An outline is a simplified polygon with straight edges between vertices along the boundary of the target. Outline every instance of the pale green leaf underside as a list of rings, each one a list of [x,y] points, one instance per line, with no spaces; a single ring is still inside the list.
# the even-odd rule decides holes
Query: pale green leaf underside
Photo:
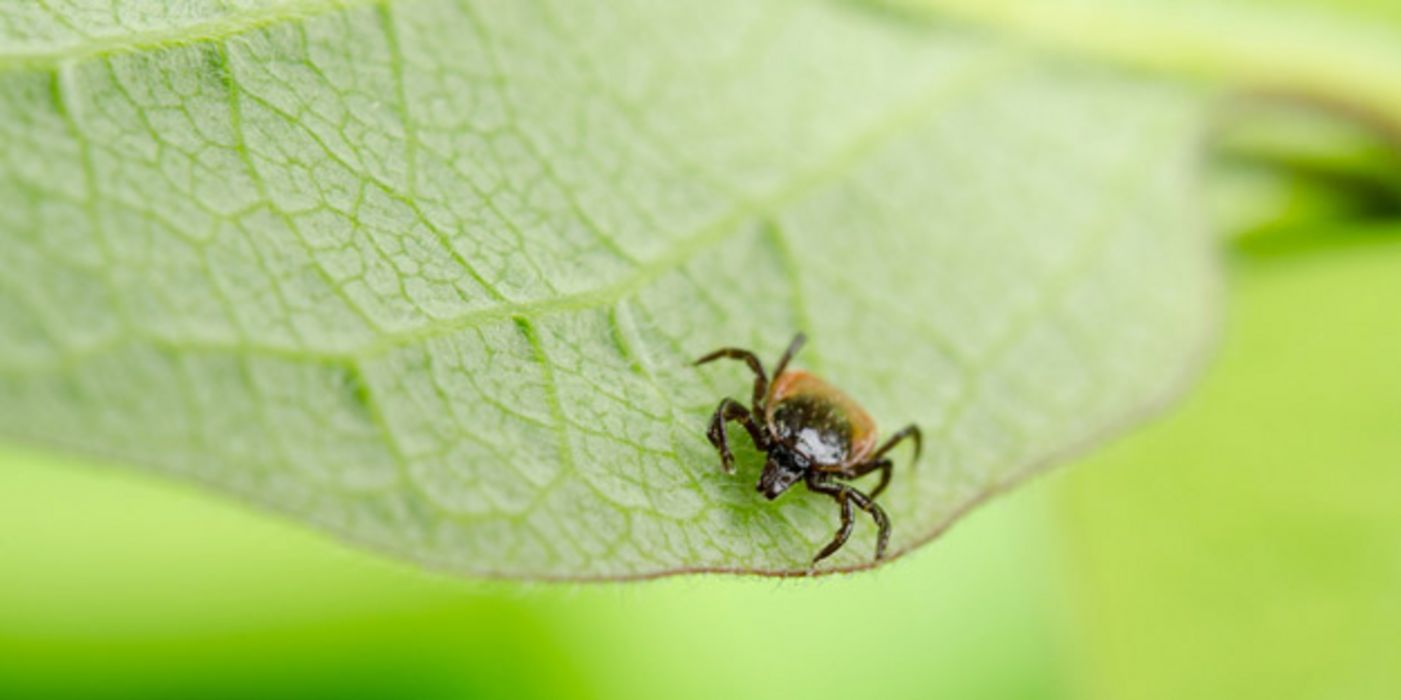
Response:
[[[592,3],[405,0],[380,4],[209,2],[171,18],[156,1],[0,3],[0,406],[0,435],[92,454],[208,485],[365,545],[455,572],[530,577],[625,577],[689,570],[803,571],[837,524],[834,503],[799,489],[772,504],[753,493],[754,453],[743,451],[741,476],[724,476],[702,431],[720,397],[748,395],[747,375],[737,366],[689,367],[689,360],[719,345],[747,345],[772,358],[799,328],[812,338],[800,361],[859,397],[886,430],[916,421],[929,439],[917,472],[902,451],[888,496],[897,552],[926,540],[979,499],[1127,421],[1171,394],[1206,338],[1214,273],[1193,194],[1197,98],[843,5],[773,1]],[[853,567],[870,561],[875,528],[862,520],[852,543],[824,566]]]

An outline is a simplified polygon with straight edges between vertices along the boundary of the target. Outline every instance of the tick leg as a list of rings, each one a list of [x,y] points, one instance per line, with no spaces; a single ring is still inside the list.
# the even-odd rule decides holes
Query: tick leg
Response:
[[[805,335],[801,332],[796,334],[775,367],[774,374],[775,379],[782,374],[793,357],[806,341]]]
[[[742,349],[726,347],[716,350],[700,358],[694,362],[695,366],[705,364],[717,359],[726,358],[744,361],[755,375],[752,405],[754,411],[762,413],[764,399],[768,386],[768,379],[760,360],[750,351]]]
[[[811,563],[815,564],[839,550],[847,541],[853,529],[854,521],[849,494],[855,491],[844,485],[823,481],[813,478],[809,478],[806,483],[810,490],[832,496],[841,505],[841,524],[831,542],[822,549],[814,558]]]
[[[829,495],[843,505],[843,523],[832,543],[822,550],[814,560],[814,563],[836,551],[846,540],[851,531],[850,502],[870,514],[878,527],[876,551],[875,560],[883,559],[889,539],[891,530],[888,516],[880,506],[872,501],[871,497],[847,485],[825,481],[825,477],[814,471],[805,481],[810,490]]]
[[[922,448],[922,433],[916,425],[910,424],[893,434],[872,456],[871,461],[877,461],[900,442],[908,438],[913,439],[915,451],[912,465],[918,461]]]
[[[874,463],[873,468],[881,470],[881,474],[879,482],[869,495],[872,500],[878,497],[888,485],[891,479],[893,470],[893,465],[891,461],[887,459],[883,459],[878,462]]]
[[[883,558],[889,540],[891,529],[888,516],[883,509],[866,495],[847,486],[848,492],[847,497],[863,510],[870,514],[878,527],[877,541],[875,559],[879,560]]]
[[[749,433],[755,444],[761,450],[768,448],[768,443],[765,435],[754,421],[751,412],[733,399],[726,398],[721,401],[712,417],[707,437],[720,453],[723,470],[727,473],[734,473],[733,463],[734,459],[728,443],[726,423],[732,420],[739,422]]]
[[[882,458],[851,465],[822,466],[820,465],[812,467],[813,470],[839,477],[843,479],[855,479],[877,470],[881,472],[880,481],[868,496],[874,500],[888,485],[892,477],[893,467],[892,461],[887,458]]]
[[[879,459],[858,464],[847,468],[841,471],[831,472],[844,479],[855,479],[877,470],[881,472],[880,480],[875,488],[870,492],[869,497],[874,500],[888,485],[891,479],[893,470],[893,463],[888,459]]]

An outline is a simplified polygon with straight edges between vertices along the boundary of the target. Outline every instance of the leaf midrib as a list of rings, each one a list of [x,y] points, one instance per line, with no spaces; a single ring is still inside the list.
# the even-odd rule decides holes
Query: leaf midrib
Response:
[[[635,293],[652,281],[690,261],[702,250],[717,245],[742,231],[746,222],[761,222],[789,205],[853,169],[871,154],[906,133],[946,102],[981,84],[983,80],[1018,65],[1024,54],[995,52],[976,59],[956,77],[943,80],[911,101],[899,105],[813,169],[798,173],[768,196],[752,200],[743,200],[731,211],[683,236],[664,253],[645,262],[620,280],[588,290],[543,299],[500,305],[429,323],[415,330],[381,334],[379,339],[350,354],[349,359],[370,359],[404,345],[487,323],[518,317],[530,317],[563,311],[592,309],[613,304]]]
[[[727,213],[681,237],[662,254],[647,261],[617,281],[583,291],[541,299],[501,304],[443,319],[432,320],[410,330],[378,333],[374,341],[343,352],[262,344],[243,339],[232,343],[181,341],[180,347],[187,350],[222,351],[234,350],[290,359],[356,363],[382,357],[398,348],[478,326],[518,318],[529,318],[558,312],[599,308],[627,298],[654,280],[688,262],[705,249],[715,246],[743,231],[745,222],[763,222],[794,202],[856,168],[867,157],[924,122],[944,104],[981,85],[994,76],[1025,64],[1029,54],[1001,49],[994,49],[972,60],[956,76],[943,76],[932,86],[907,102],[899,103],[814,168],[796,174],[766,196],[742,201]],[[25,366],[24,372],[59,370],[133,339],[129,336],[120,336],[107,343],[100,343],[64,357],[47,368]]]

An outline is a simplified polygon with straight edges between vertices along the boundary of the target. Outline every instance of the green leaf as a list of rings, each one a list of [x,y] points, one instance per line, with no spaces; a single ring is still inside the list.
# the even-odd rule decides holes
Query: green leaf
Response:
[[[1065,62],[991,39],[843,4],[770,1],[594,3],[401,1],[378,4],[268,1],[180,6],[125,2],[117,12],[8,8],[0,12],[0,337],[0,435],[108,459],[208,486],[366,546],[448,571],[515,577],[635,577],[696,570],[802,573],[838,525],[835,503],[799,488],[770,504],[753,491],[759,456],[741,448],[739,476],[723,475],[703,429],[720,397],[748,395],[750,379],[737,363],[692,368],[692,359],[720,345],[747,346],[773,359],[798,329],[812,339],[797,361],[858,397],[887,431],[913,421],[925,429],[926,454],[916,470],[903,450],[883,503],[894,523],[893,552],[909,551],[986,497],[1141,416],[1176,392],[1209,337],[1215,268],[1193,188],[1204,100],[1196,91]],[[852,540],[822,570],[869,566],[876,529],[863,517]]]

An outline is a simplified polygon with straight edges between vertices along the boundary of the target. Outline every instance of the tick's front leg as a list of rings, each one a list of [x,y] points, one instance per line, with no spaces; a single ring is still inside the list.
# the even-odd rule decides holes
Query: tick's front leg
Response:
[[[755,444],[760,450],[767,449],[768,442],[763,432],[754,421],[751,412],[733,399],[726,398],[721,401],[713,415],[707,433],[708,440],[718,449],[722,462],[722,469],[727,473],[734,473],[734,458],[728,442],[726,423],[732,420],[739,422],[749,433]]]
[[[736,359],[746,363],[755,376],[753,387],[752,407],[755,412],[763,412],[763,403],[768,387],[768,378],[760,361],[751,351],[738,348],[721,348],[703,356],[694,362],[695,367],[721,358]]]

